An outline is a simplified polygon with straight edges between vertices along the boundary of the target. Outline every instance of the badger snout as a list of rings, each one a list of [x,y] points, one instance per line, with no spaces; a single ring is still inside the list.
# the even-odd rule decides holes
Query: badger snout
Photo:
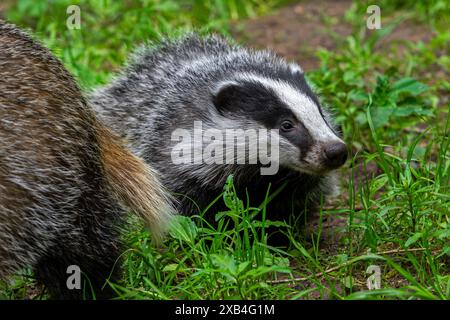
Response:
[[[323,162],[326,167],[330,169],[336,169],[342,166],[346,162],[348,155],[347,147],[344,143],[340,142],[334,142],[325,145],[323,149]]]

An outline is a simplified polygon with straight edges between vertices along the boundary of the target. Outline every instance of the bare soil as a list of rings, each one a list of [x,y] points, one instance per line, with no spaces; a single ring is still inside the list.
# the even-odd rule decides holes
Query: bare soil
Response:
[[[288,59],[298,62],[305,71],[313,70],[319,67],[319,60],[317,56],[317,50],[321,48],[333,51],[352,31],[352,27],[344,18],[346,12],[351,6],[354,1],[344,0],[308,0],[282,8],[267,16],[248,20],[235,25],[232,30],[233,36],[246,45],[257,48],[269,48]],[[416,42],[421,41],[426,42],[430,40],[433,34],[426,28],[410,19],[405,19],[387,36],[379,44],[379,49],[388,49],[392,43],[401,43],[405,41],[411,41]],[[392,21],[392,17],[382,17],[382,26]],[[366,17],[361,17],[361,22],[364,23]]]
[[[319,65],[319,61],[315,54],[318,48],[325,48],[330,50],[336,47],[338,40],[335,35],[344,36],[351,34],[351,26],[347,23],[343,22],[343,17],[346,11],[350,8],[352,1],[329,1],[320,0],[316,1],[307,1],[283,8],[270,15],[246,21],[242,24],[237,26],[232,30],[235,37],[251,46],[258,48],[269,48],[281,55],[289,59],[299,62],[302,67],[305,71],[316,69]]]

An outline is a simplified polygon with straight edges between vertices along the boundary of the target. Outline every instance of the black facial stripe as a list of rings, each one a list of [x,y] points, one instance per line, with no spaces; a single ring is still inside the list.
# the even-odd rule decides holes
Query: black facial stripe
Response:
[[[307,82],[303,73],[297,72],[293,72],[290,68],[285,70],[277,70],[277,79],[289,84],[303,94],[307,96],[318,105],[320,105],[318,100],[316,96],[312,91]]]
[[[294,144],[297,145],[300,150],[301,154],[300,158],[303,159],[309,151],[312,146],[314,142],[314,140],[308,129],[306,128],[302,122],[299,122],[300,131],[299,133],[299,137],[298,141],[290,141]]]
[[[288,107],[279,99],[277,94],[271,89],[258,82],[243,81],[236,85],[231,85],[222,89],[213,99],[215,105],[222,114],[230,113],[231,114],[243,114],[252,119],[262,124],[269,129],[278,128],[280,119],[294,117],[292,110]]]
[[[289,132],[284,132],[280,129],[280,135],[287,139],[289,142],[298,147],[301,153],[301,158],[304,158],[310,149],[314,142],[313,137],[300,118],[299,120],[292,109],[281,100],[278,95],[273,89],[258,82],[246,81],[241,81],[237,84],[232,84],[223,88],[213,97],[213,101],[216,107],[222,114],[227,115],[242,114],[258,122],[268,129],[279,129],[283,121],[288,120],[294,124],[295,129]]]

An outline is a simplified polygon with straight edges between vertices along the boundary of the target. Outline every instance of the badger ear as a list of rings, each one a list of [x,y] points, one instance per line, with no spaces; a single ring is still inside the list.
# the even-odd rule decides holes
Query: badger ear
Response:
[[[290,71],[294,74],[297,75],[297,74],[299,75],[303,75],[304,73],[303,69],[298,64],[294,63],[290,63],[289,66]]]
[[[230,80],[219,83],[217,87],[212,91],[212,99],[213,103],[219,112],[233,111],[240,108],[240,103],[248,94],[245,89],[245,86],[235,81]]]

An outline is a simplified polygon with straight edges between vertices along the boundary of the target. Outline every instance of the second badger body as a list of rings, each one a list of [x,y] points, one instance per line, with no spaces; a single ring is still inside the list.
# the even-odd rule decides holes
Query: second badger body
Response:
[[[216,35],[202,38],[193,33],[178,40],[164,42],[153,48],[142,48],[124,72],[109,85],[96,91],[90,99],[101,118],[130,141],[132,148],[158,171],[165,186],[178,197],[178,210],[187,215],[197,214],[205,208],[222,192],[224,183],[229,175],[233,173],[235,187],[241,199],[247,199],[247,192],[252,206],[259,206],[265,199],[269,183],[273,192],[285,183],[285,187],[269,204],[268,219],[286,218],[292,213],[298,215],[303,211],[307,197],[316,203],[321,194],[329,194],[336,186],[333,170],[344,164],[347,156],[346,147],[333,125],[331,117],[327,114],[306,82],[301,68],[293,63],[289,63],[269,51],[254,51],[232,44]],[[173,155],[174,149],[186,142],[192,153],[205,151],[206,141],[196,143],[195,132],[196,125],[204,133],[210,130],[242,129],[271,130],[272,137],[279,141],[279,155],[271,160],[280,167],[275,174],[261,175],[262,162],[256,161],[246,163],[197,161],[193,159],[183,162],[174,161]],[[190,142],[177,140],[177,129],[193,134]],[[255,160],[255,153],[248,145],[245,150],[247,159]],[[234,146],[226,145],[223,152],[224,156],[231,153]],[[248,141],[249,145],[260,147],[255,141]],[[214,209],[222,209],[219,203]]]
[[[148,165],[129,151],[116,136],[99,121],[83,96],[74,79],[54,55],[31,37],[14,26],[0,20],[0,280],[5,280],[24,267],[33,268],[38,281],[44,284],[54,299],[108,298],[114,294],[107,284],[103,290],[106,280],[118,281],[119,258],[123,251],[120,235],[130,209],[146,220],[156,236],[160,235],[168,221],[170,212],[163,189]],[[78,266],[81,272],[80,283],[85,288],[68,288],[70,266]]]

